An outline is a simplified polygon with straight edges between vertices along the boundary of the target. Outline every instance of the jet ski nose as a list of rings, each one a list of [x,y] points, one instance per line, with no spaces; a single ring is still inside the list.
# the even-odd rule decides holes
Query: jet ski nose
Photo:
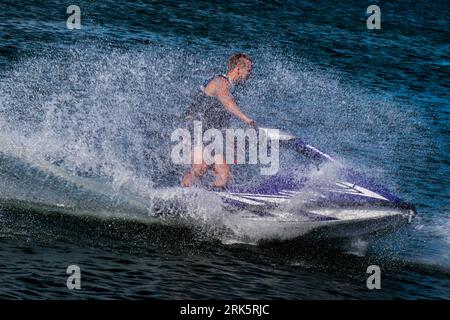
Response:
[[[410,209],[408,213],[408,223],[411,223],[413,218],[414,218],[417,213],[415,209]]]
[[[411,223],[413,218],[417,215],[417,211],[415,205],[412,204],[407,202],[401,202],[396,205],[397,208],[404,210],[403,216],[407,218],[409,224],[410,223]]]
[[[408,215],[408,222],[411,223],[412,219],[417,215],[417,211],[415,205],[408,203],[409,208]]]

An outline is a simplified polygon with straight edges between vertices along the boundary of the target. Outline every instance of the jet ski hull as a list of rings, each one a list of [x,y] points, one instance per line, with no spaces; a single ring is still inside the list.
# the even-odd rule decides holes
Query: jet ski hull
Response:
[[[390,208],[352,208],[350,207],[330,210],[322,208],[315,209],[309,212],[317,215],[318,218],[314,219],[310,215],[305,218],[305,214],[297,215],[290,213],[272,211],[262,215],[248,213],[242,214],[236,214],[233,219],[230,219],[233,223],[232,227],[234,231],[247,237],[262,240],[291,240],[300,237],[306,236],[331,239],[336,238],[348,238],[364,236],[396,229],[410,222],[415,213],[412,209]],[[321,217],[329,217],[325,220]],[[336,216],[340,216],[339,220]]]

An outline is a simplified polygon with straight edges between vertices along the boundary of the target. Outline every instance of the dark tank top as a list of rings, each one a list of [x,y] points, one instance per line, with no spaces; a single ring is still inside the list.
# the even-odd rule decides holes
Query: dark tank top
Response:
[[[195,95],[184,116],[184,122],[202,121],[203,131],[212,128],[221,129],[229,127],[230,121],[232,117],[231,113],[227,111],[220,101],[216,97],[208,96],[204,91],[209,82],[218,76],[223,77],[231,84],[231,81],[225,75],[216,75],[210,78],[209,78]]]

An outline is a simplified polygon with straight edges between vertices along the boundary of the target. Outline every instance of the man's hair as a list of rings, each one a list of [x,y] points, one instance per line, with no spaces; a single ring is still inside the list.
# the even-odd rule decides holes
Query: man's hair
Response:
[[[240,64],[241,64],[243,60],[247,60],[251,62],[252,62],[251,58],[247,55],[243,53],[235,53],[229,58],[228,63],[228,69],[229,71],[232,70]]]

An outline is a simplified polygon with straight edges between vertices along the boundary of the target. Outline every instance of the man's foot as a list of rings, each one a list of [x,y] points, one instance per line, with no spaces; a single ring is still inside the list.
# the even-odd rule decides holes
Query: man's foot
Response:
[[[182,187],[189,187],[198,179],[190,172],[183,177],[183,178],[181,182]]]

